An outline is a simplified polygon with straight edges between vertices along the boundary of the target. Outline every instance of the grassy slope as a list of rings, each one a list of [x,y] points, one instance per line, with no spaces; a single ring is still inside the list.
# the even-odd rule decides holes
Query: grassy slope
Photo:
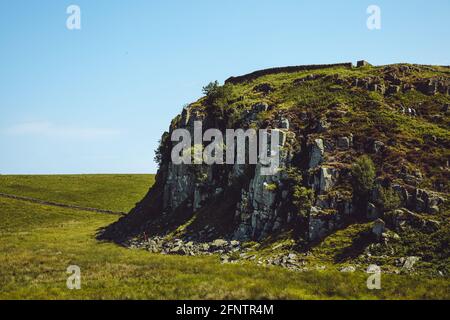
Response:
[[[154,181],[154,175],[114,174],[116,175],[38,175],[34,176],[26,175],[0,175],[0,192],[10,194],[35,198],[43,200],[88,207],[117,211],[127,212],[134,207],[135,203],[142,199],[143,196]]]
[[[258,267],[252,264],[238,265],[220,265],[218,257],[190,257],[155,255],[141,250],[130,250],[108,243],[98,243],[94,237],[97,231],[118,218],[112,216],[32,204],[20,201],[0,198],[0,294],[0,298],[7,299],[25,298],[62,299],[84,298],[91,299],[140,298],[160,299],[231,298],[291,298],[295,299],[322,298],[449,298],[450,284],[445,280],[434,280],[397,275],[393,276],[382,275],[382,291],[369,291],[365,285],[367,275],[361,273],[349,274],[326,270],[300,273],[291,272],[277,267],[268,268]],[[80,265],[82,273],[82,290],[72,291],[66,288],[66,267],[72,264]],[[125,186],[114,192],[106,187],[105,191],[112,199],[124,194]],[[95,198],[101,199],[108,198],[97,190]],[[41,188],[41,194],[45,197],[45,191]],[[86,190],[92,187],[85,184]]]

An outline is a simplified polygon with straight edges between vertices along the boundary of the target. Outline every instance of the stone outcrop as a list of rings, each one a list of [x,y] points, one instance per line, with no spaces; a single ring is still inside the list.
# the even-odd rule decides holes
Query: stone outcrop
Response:
[[[359,60],[361,61],[357,61],[357,67],[359,67],[372,66],[370,63],[364,60]]]
[[[416,141],[409,137],[405,143],[401,134],[388,135],[383,132],[392,123],[384,123],[386,115],[401,114],[402,121],[416,123],[425,113],[421,106],[397,102],[387,106],[387,102],[405,92],[416,90],[428,95],[448,94],[448,79],[435,78],[414,80],[419,67],[394,65],[370,74],[371,68],[360,69],[353,77],[330,73],[311,72],[330,66],[289,67],[264,70],[226,80],[229,85],[247,86],[245,94],[252,95],[251,99],[233,96],[222,105],[208,105],[206,98],[185,108],[173,121],[161,140],[160,153],[161,160],[155,186],[141,203],[128,215],[106,230],[105,238],[138,239],[127,244],[157,253],[190,255],[207,254],[220,254],[222,263],[232,263],[238,256],[244,259],[253,259],[240,244],[251,240],[261,242],[285,234],[294,235],[304,250],[357,220],[372,224],[364,235],[369,243],[367,252],[385,249],[399,237],[394,232],[402,233],[414,228],[425,233],[436,232],[442,223],[438,218],[446,209],[444,195],[424,188],[433,185],[423,168],[416,170],[411,160],[408,166],[403,166],[400,157],[418,154],[421,149],[410,147]],[[186,129],[193,135],[195,121],[203,121],[203,131],[214,128],[225,134],[226,129],[266,129],[269,133],[269,142],[275,132],[279,134],[279,169],[269,176],[262,173],[269,165],[260,159],[257,164],[211,165],[173,164],[169,156],[174,143],[169,139],[175,129]],[[368,192],[369,196],[361,201],[353,192],[352,166],[363,153],[376,162],[376,181]],[[305,88],[322,82],[334,94],[344,90],[351,90],[349,96],[356,93],[359,99],[365,95],[377,98],[359,105],[340,101],[343,96],[332,96],[325,105],[318,99],[300,96]],[[290,268],[302,268],[298,258],[290,254],[259,261],[265,265],[284,265]],[[253,84],[254,79],[268,74],[298,72],[307,72],[289,78],[281,85],[263,80]],[[293,86],[294,98],[281,108],[277,107],[279,94],[289,86]],[[387,204],[383,203],[378,187],[393,191],[399,200]],[[448,107],[440,101],[439,109],[433,104],[433,112],[448,113]],[[442,137],[429,138],[420,136],[431,144],[440,144]],[[351,65],[333,65],[350,69]],[[385,97],[385,104],[377,102]],[[363,62],[357,65],[362,67],[367,64]]]
[[[324,144],[322,139],[314,139],[310,146],[309,167],[309,168],[313,168],[316,167],[323,162],[324,150]]]

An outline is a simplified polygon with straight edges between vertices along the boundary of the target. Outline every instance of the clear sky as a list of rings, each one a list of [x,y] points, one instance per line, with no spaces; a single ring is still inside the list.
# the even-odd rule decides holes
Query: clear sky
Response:
[[[402,62],[450,65],[450,0],[444,0],[370,0],[321,1],[317,0],[170,0],[0,0],[0,173],[149,173],[157,171],[152,158],[159,138],[168,127],[171,119],[180,112],[184,104],[196,100],[201,94],[202,86],[213,80],[223,81],[230,76],[276,66],[344,62],[365,59],[376,65]],[[81,30],[67,30],[66,25],[66,7],[76,3],[81,9]],[[381,8],[381,30],[368,30],[366,8],[373,3]]]

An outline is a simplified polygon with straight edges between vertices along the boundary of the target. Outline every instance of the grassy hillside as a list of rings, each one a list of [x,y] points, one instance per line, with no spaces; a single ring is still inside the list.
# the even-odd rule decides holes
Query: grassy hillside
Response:
[[[240,265],[220,264],[218,256],[183,257],[152,254],[142,250],[131,250],[109,243],[101,243],[95,240],[95,234],[102,228],[117,220],[115,216],[59,208],[0,198],[0,295],[0,299],[125,299],[182,299],[227,298],[248,299],[271,298],[309,299],[328,298],[334,299],[423,298],[449,298],[450,284],[448,280],[413,277],[402,275],[382,275],[382,290],[369,291],[366,287],[367,274],[362,273],[341,273],[329,269],[298,273],[275,267],[266,268],[247,263]],[[116,176],[109,176],[112,181],[108,182],[108,177],[103,177],[104,189],[99,188],[97,179],[91,180],[94,186],[85,183],[84,190],[97,190],[89,200],[87,191],[83,199],[98,206],[98,199],[116,198],[120,196],[126,198],[128,194],[125,186],[110,189],[110,185],[117,185]],[[81,290],[67,290],[66,285],[66,268],[70,265],[78,265],[81,269]],[[42,177],[27,177],[32,186],[41,186],[40,194],[44,196],[52,193],[42,188]],[[71,191],[61,187],[61,192],[69,199],[79,199],[71,197]],[[52,178],[63,187],[66,176]],[[133,185],[131,177],[125,183]],[[148,177],[134,177],[138,181]],[[9,183],[14,184],[13,178],[9,178]],[[121,207],[99,207],[117,209]],[[68,177],[72,184],[74,178]]]
[[[9,194],[29,197],[66,204],[116,211],[127,212],[135,206],[136,202],[140,201],[154,181],[154,175],[115,174],[113,175],[4,175],[0,175],[0,193],[5,193]]]

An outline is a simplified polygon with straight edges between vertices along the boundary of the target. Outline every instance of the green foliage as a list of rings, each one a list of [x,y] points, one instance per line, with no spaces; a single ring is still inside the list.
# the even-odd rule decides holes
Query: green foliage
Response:
[[[278,187],[276,183],[271,183],[269,184],[265,184],[264,188],[268,191],[272,191],[272,192],[276,191]]]
[[[204,95],[208,96],[208,97],[216,94],[218,90],[219,86],[219,82],[217,80],[213,82],[211,82],[207,85],[202,88],[202,91]]]
[[[293,204],[299,209],[299,213],[304,216],[309,208],[312,206],[312,199],[314,194],[313,190],[305,187],[304,186],[296,185],[293,189],[292,200]]]
[[[219,85],[218,81],[213,81],[215,82],[210,82],[207,86],[203,87],[203,92],[206,96],[206,102],[208,106],[218,108],[223,108],[232,100],[233,90],[231,85],[227,84],[223,86]]]
[[[302,181],[303,179],[300,170],[296,168],[287,168],[286,171],[288,179],[285,182],[290,193],[290,199],[292,204],[296,211],[296,213],[302,216],[306,216],[307,212],[311,206],[313,201],[314,194],[313,190],[303,186]]]
[[[168,145],[169,133],[165,132],[162,137],[159,141],[158,146],[155,152],[154,160],[158,167],[162,167],[160,165],[168,160],[169,153],[170,151]]]
[[[366,155],[361,155],[356,161],[353,165],[351,169],[352,183],[353,187],[353,191],[355,195],[366,198],[374,186],[374,183],[376,175],[375,166],[373,162],[370,157]]]
[[[384,211],[389,211],[398,208],[401,204],[401,200],[397,192],[396,192],[390,187],[379,187],[378,190],[379,197],[378,206]]]
[[[163,147],[160,139],[158,142],[158,146],[155,152],[154,160],[158,167],[161,167],[163,156]]]

